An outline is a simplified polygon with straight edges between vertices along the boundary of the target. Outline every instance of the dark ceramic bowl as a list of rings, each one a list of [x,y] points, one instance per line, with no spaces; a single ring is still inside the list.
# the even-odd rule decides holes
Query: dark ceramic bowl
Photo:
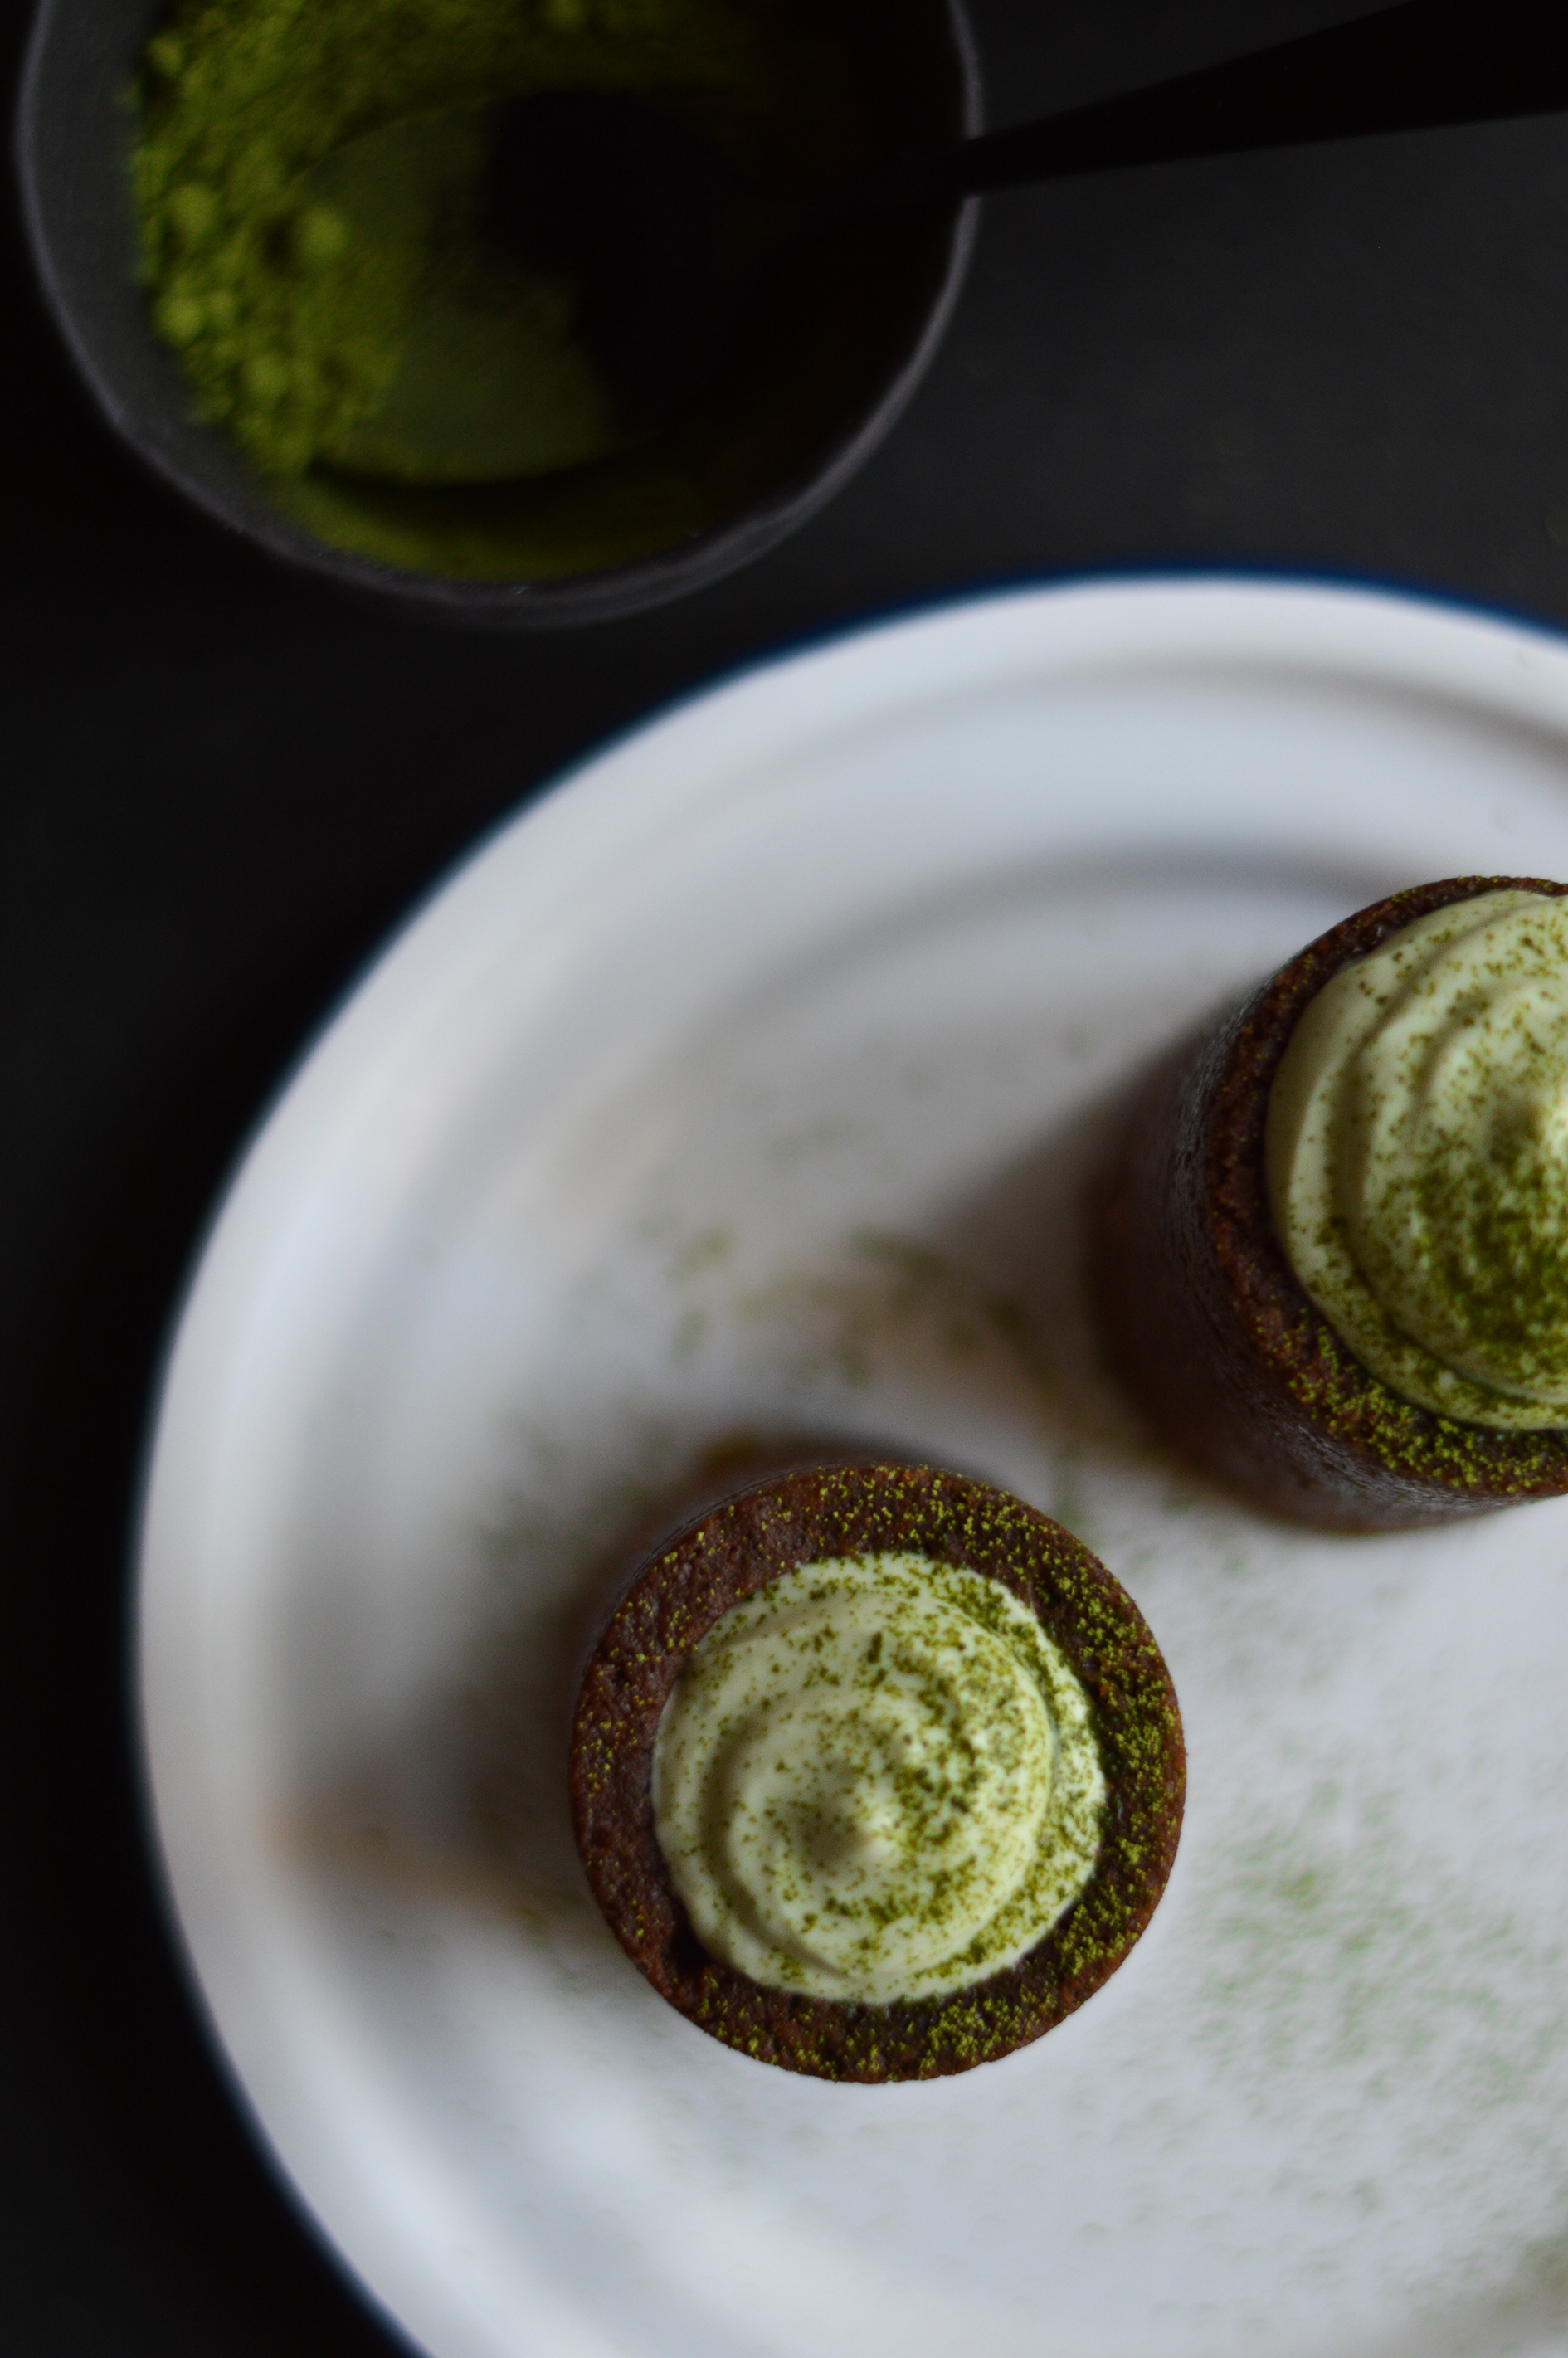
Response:
[[[25,211],[43,287],[66,341],[106,417],[150,465],[211,515],[281,557],[347,587],[481,626],[540,627],[607,618],[655,605],[708,582],[770,548],[830,499],[892,427],[930,362],[957,296],[974,233],[973,203],[944,217],[893,217],[845,233],[786,274],[754,337],[697,405],[654,441],[589,466],[529,482],[458,490],[378,486],[311,473],[303,496],[254,472],[222,429],[195,420],[190,388],[174,354],[153,335],[136,276],[128,158],[135,122],[126,98],[147,38],[168,11],[168,0],[42,0],[23,80],[16,142]],[[962,0],[840,0],[832,21],[850,38],[882,142],[896,152],[979,127],[979,87]],[[311,526],[330,511],[367,554],[349,553]],[[398,561],[400,547],[444,553]]]

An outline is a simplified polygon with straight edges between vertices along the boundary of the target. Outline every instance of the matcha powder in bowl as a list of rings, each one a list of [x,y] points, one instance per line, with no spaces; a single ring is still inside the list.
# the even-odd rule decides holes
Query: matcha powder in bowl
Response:
[[[179,352],[204,416],[222,422],[262,470],[279,477],[302,476],[317,460],[354,461],[356,427],[378,413],[396,376],[420,280],[432,261],[460,268],[464,223],[448,224],[485,162],[481,131],[433,120],[451,109],[571,86],[642,93],[694,116],[710,139],[787,184],[794,144],[830,161],[854,151],[855,116],[845,54],[788,16],[721,0],[200,0],[148,42],[141,83],[143,125],[133,160],[143,260],[157,332]],[[406,126],[406,153],[356,211],[333,201],[330,159],[357,136],[395,124]],[[570,353],[569,293],[541,280],[535,287],[538,354],[547,362]],[[611,439],[591,366],[580,361],[567,385],[585,410],[582,458]]]
[[[975,125],[978,106],[966,29],[952,0],[867,0],[819,14],[810,0],[199,0],[152,24],[133,0],[44,0],[27,67],[19,141],[29,224],[45,287],[78,360],[112,421],[200,503],[297,563],[480,622],[569,622],[657,602],[759,553],[826,500],[892,424],[931,354],[957,288],[972,223],[965,214],[867,223],[787,258],[717,373],[662,427],[633,435],[575,328],[573,287],[487,245],[481,207],[498,103],[568,91],[633,98],[681,124],[762,195],[790,193]],[[463,442],[444,466],[405,427],[418,388],[409,323],[431,318],[433,287],[452,329],[444,406],[462,384]]]

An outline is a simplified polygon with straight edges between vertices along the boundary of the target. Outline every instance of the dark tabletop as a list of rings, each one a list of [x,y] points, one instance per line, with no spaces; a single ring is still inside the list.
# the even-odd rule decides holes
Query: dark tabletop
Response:
[[[748,572],[646,618],[538,639],[464,634],[337,602],[184,513],[108,436],[80,394],[38,304],[14,222],[6,244],[9,656],[4,799],[6,1382],[5,1523],[7,1797],[6,2195],[0,2342],[17,2353],[362,2358],[395,2346],[336,2274],[254,2147],[179,1972],[139,1817],[125,1665],[128,1531],[159,1347],[209,1205],[250,1125],[310,1030],[398,915],[478,835],[596,740],[762,650],[977,584],[1134,567],[1258,567],[1372,579],[1568,622],[1568,118],[1159,169],[993,201],[956,324],[912,411],[858,481],[806,530]],[[972,0],[993,122],[1065,103],[1354,12],[1323,0]]]

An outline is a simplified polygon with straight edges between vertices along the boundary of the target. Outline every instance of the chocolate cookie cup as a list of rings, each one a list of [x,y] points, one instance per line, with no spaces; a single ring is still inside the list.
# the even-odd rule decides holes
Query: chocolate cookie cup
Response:
[[[1184,1797],[1184,1752],[1176,1698],[1162,1659],[1136,1606],[1096,1558],[1054,1520],[1003,1492],[930,1467],[886,1463],[818,1467],[755,1485],[711,1509],[657,1551],[634,1577],[591,1651],[580,1686],[569,1761],[576,1840],[595,1897],[618,1940],[663,1998],[712,2037],[758,2060],[825,2079],[870,2083],[962,2072],[1034,2040],[1082,2004],[1121,1963],[1150,1921],[1175,1855]],[[719,1619],[785,1576],[837,1560],[872,1564],[914,1557],[1006,1590],[998,1619],[1024,1607],[1081,1689],[1105,1789],[1090,1864],[1076,1896],[1023,1956],[945,1995],[879,2003],[847,2001],[764,1984],[703,1948],[655,1832],[654,1769],[661,1724],[684,1668]]]
[[[1559,896],[1568,886],[1535,879],[1464,877],[1412,887],[1356,914],[1312,943],[1242,1005],[1162,1060],[1136,1092],[1089,1198],[1089,1279],[1111,1362],[1155,1429],[1205,1473],[1271,1514],[1322,1528],[1369,1531],[1433,1524],[1568,1490],[1568,1430],[1507,1429],[1458,1421],[1403,1398],[1361,1363],[1300,1284],[1277,1233],[1267,1184],[1266,1136],[1271,1093],[1298,1021],[1330,979],[1433,911],[1498,891]]]

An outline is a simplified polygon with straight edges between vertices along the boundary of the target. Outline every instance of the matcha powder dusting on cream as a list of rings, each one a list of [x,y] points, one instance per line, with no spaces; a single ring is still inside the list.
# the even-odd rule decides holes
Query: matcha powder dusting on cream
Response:
[[[1270,1099],[1267,1157],[1273,1217],[1300,1282],[1358,1357],[1399,1394],[1442,1413],[1492,1428],[1548,1428],[1568,1423],[1568,899],[1509,887],[1433,910],[1333,977],[1301,1017]]]
[[[506,397],[504,432],[476,413],[474,461],[453,464],[450,481],[500,479],[592,458],[617,442],[609,397],[573,335],[569,288],[513,269],[500,285],[478,234],[478,185],[487,151],[482,109],[494,101],[570,88],[635,93],[683,118],[762,187],[785,188],[841,166],[853,115],[845,51],[772,0],[211,0],[181,12],[148,43],[139,85],[140,131],[132,160],[142,265],[156,331],[179,353],[202,416],[224,425],[259,470],[276,477],[298,476],[317,463],[417,481],[438,478],[408,459],[399,426],[411,324],[435,272],[455,311],[453,367]],[[373,175],[345,173],[335,160],[350,143],[392,125],[404,126]]]
[[[1084,1890],[1097,1861],[1106,1787],[1087,1700],[1072,1670],[1029,1608],[999,1583],[918,1554],[882,1553],[801,1564],[729,1609],[693,1651],[659,1724],[654,1781],[657,1842],[705,1949],[763,1985],[842,2001],[878,2004],[944,1995],[968,1986],[1024,1956]]]

